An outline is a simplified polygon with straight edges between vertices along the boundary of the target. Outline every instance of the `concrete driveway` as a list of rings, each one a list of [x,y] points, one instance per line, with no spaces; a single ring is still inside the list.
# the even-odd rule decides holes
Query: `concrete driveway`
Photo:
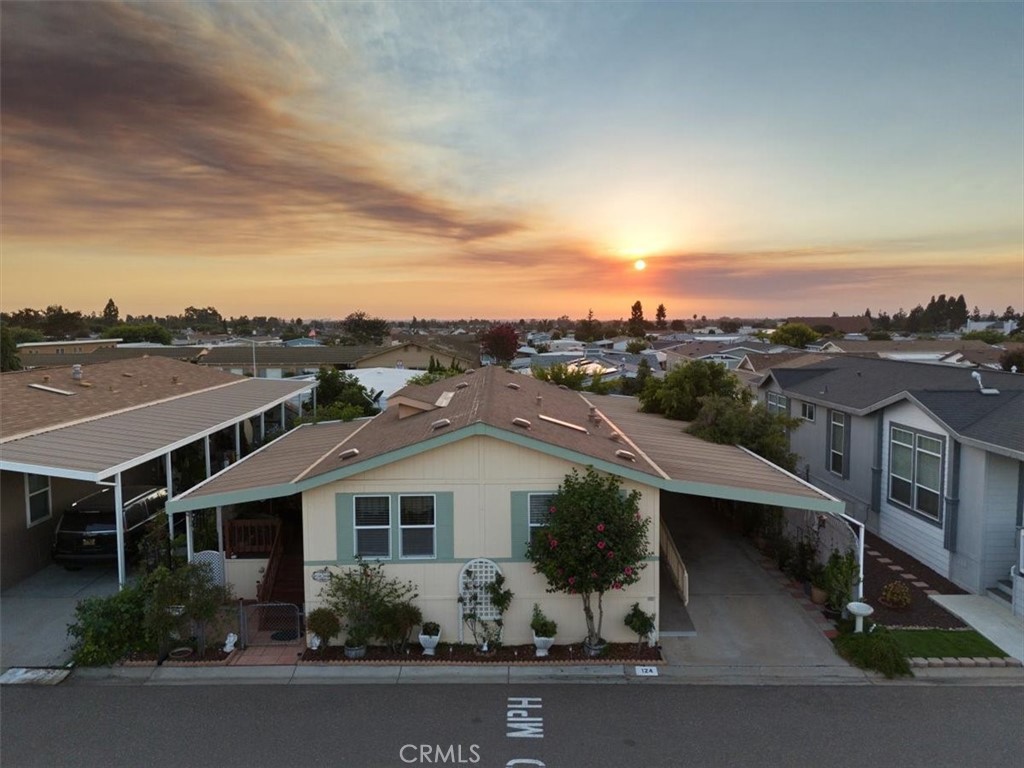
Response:
[[[114,594],[117,590],[117,571],[115,566],[89,566],[77,571],[69,571],[58,565],[51,565],[0,594],[0,671],[15,667],[56,667],[65,665],[69,659],[67,627],[74,620],[74,608],[84,597]]]
[[[723,521],[717,519],[710,504],[693,498],[693,504],[669,517],[668,524],[688,570],[690,600],[687,609],[697,633],[692,637],[662,637],[661,644],[669,664],[685,667],[733,668],[763,673],[768,668],[805,669],[817,677],[833,672],[842,676],[852,668],[836,654],[815,616],[787,591],[782,580],[766,571],[755,559],[757,553],[743,538],[727,529]]]

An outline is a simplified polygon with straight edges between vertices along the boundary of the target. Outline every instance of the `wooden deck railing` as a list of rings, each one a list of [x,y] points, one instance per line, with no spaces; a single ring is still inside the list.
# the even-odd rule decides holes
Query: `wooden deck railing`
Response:
[[[225,544],[225,556],[229,559],[233,557],[269,557],[272,553],[275,542],[278,538],[281,524],[279,519],[233,519],[225,522],[224,540]]]
[[[663,521],[660,530],[660,554],[669,569],[672,580],[685,606],[688,604],[688,575],[686,567],[671,535]]]

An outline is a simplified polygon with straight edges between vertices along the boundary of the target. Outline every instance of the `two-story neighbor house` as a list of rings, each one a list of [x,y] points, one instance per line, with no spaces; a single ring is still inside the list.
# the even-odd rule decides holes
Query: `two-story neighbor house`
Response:
[[[302,549],[299,568],[307,610],[316,607],[325,573],[354,564],[357,557],[384,561],[390,574],[416,583],[419,604],[428,619],[440,622],[450,638],[459,628],[457,591],[460,569],[482,557],[499,567],[516,596],[505,623],[507,643],[528,642],[531,605],[541,603],[564,637],[582,637],[585,627],[578,597],[546,594],[546,583],[524,556],[531,532],[545,525],[551,497],[569,472],[588,466],[620,478],[625,489],[640,492],[640,513],[651,519],[649,550],[659,553],[664,514],[685,514],[693,496],[741,500],[827,513],[842,511],[842,503],[738,447],[706,443],[681,431],[679,423],[637,411],[636,399],[582,394],[493,366],[424,386],[408,386],[391,397],[388,410],[364,421],[304,425],[171,501],[167,507],[173,514],[230,507],[272,499],[293,498]],[[660,592],[656,555],[638,583],[605,596],[605,637],[618,641],[631,638],[621,619],[634,601],[656,611]]]
[[[1024,376],[987,371],[980,374],[958,367],[839,356],[795,369],[773,368],[760,386],[760,397],[770,410],[785,412],[804,421],[791,435],[791,448],[798,454],[805,478],[846,501],[848,514],[867,523],[868,528],[966,590],[981,594],[1009,577],[1010,568],[1018,561],[1024,501]]]

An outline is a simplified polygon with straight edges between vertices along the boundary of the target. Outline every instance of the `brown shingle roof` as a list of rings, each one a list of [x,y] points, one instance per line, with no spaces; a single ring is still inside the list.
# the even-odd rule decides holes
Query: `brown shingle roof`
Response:
[[[0,377],[0,442],[5,442],[17,436],[49,429],[171,398],[238,382],[241,377],[167,358],[137,358],[82,366],[82,381],[72,379],[72,366],[3,373]],[[47,387],[73,393],[65,395],[43,390],[39,386]]]
[[[393,403],[402,396],[434,404],[446,393],[452,393],[448,405],[399,419],[401,409],[394,406],[373,419],[372,423],[347,442],[345,447],[359,449],[358,457],[342,460],[337,458],[321,463],[310,476],[325,474],[343,466],[349,467],[379,456],[479,423],[584,455],[622,465],[644,473],[659,476],[656,468],[638,458],[635,463],[616,457],[616,450],[629,449],[623,443],[611,441],[608,426],[598,427],[588,422],[589,405],[578,393],[492,366],[422,387],[413,385],[403,388],[388,400]],[[545,420],[543,416],[578,426],[587,431],[581,431]],[[524,419],[530,422],[529,428],[513,425],[513,419]],[[447,419],[451,424],[435,429],[432,425],[440,419]]]
[[[207,497],[264,489],[324,478],[343,468],[374,467],[403,449],[482,424],[493,437],[499,429],[512,441],[521,437],[650,476],[652,485],[671,480],[689,484],[687,492],[714,494],[722,487],[756,493],[773,494],[799,504],[799,499],[828,504],[831,498],[788,474],[734,446],[710,444],[683,432],[685,423],[638,412],[635,398],[587,396],[492,367],[425,386],[409,386],[390,398],[391,408],[363,424],[326,424],[291,432],[268,448],[182,496],[190,509]],[[426,411],[400,404],[448,402]],[[620,449],[635,453],[635,463],[615,455]],[[343,460],[339,457],[354,447],[359,453]],[[592,404],[600,422],[599,427],[590,419]],[[513,425],[513,419],[527,419],[529,427]],[[584,432],[547,419],[583,427]],[[623,440],[609,439],[619,429]],[[451,423],[434,427],[442,419]],[[300,469],[305,461],[309,470]]]

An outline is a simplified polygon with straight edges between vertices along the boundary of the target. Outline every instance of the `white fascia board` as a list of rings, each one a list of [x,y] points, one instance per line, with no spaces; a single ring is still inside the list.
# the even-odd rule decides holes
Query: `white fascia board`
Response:
[[[94,482],[99,482],[103,475],[99,473],[68,469],[60,467],[37,465],[0,460],[0,470],[22,473]]]

